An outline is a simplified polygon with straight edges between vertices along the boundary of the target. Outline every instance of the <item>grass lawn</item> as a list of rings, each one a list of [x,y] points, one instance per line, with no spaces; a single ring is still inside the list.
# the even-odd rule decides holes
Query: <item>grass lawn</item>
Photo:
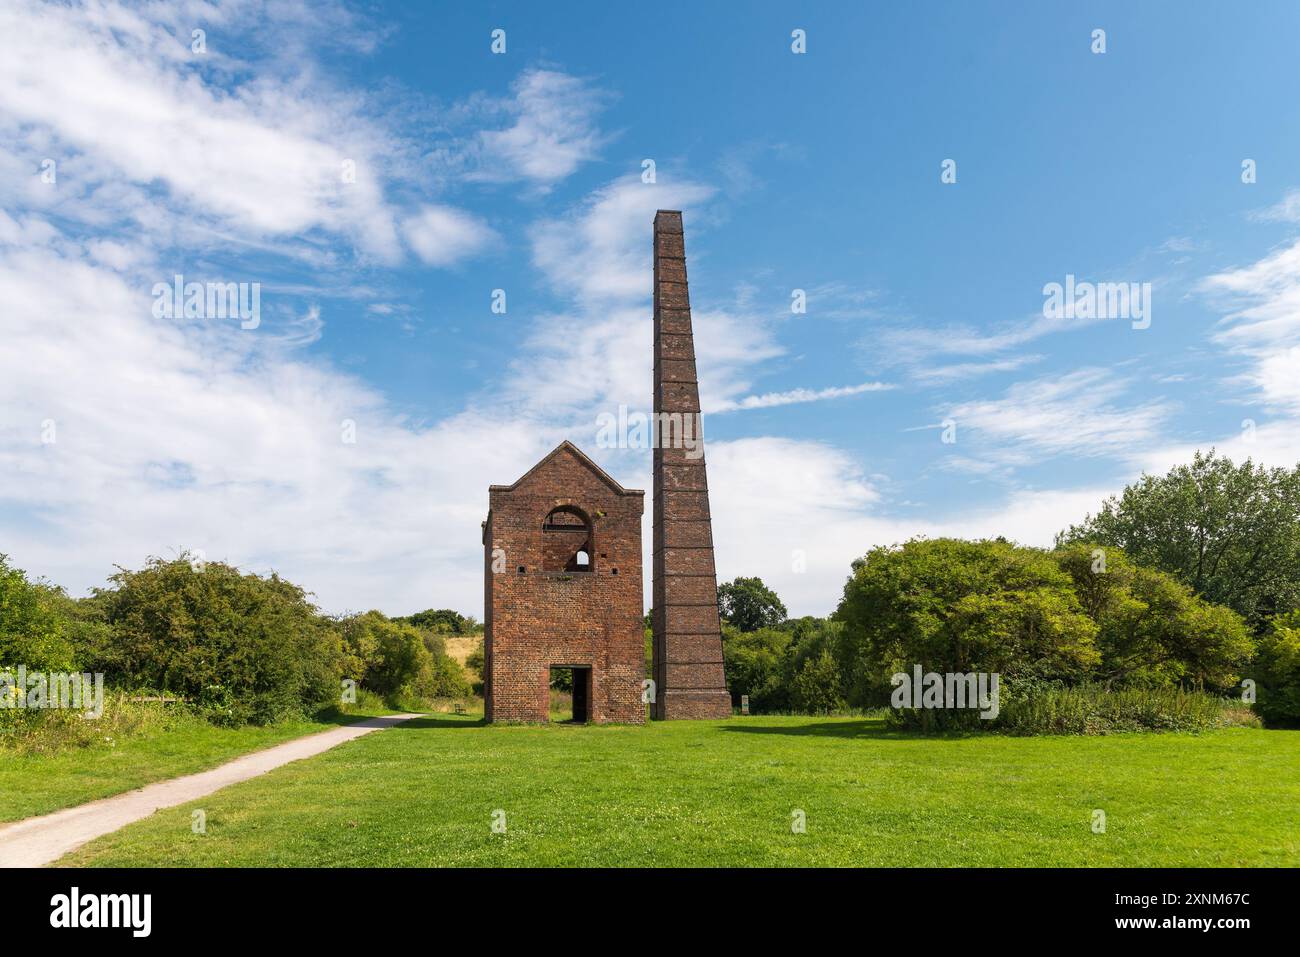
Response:
[[[1300,857],[1300,732],[1236,728],[1199,735],[1127,735],[1097,738],[915,737],[887,731],[878,720],[756,716],[723,722],[658,722],[644,727],[485,726],[473,715],[414,719],[153,817],[91,843],[59,862],[78,865],[393,865],[939,865],[1226,865],[1297,866]],[[190,811],[207,811],[207,834],[191,834]],[[791,833],[792,810],[806,812],[806,834]],[[1092,810],[1106,812],[1106,833],[1092,833]],[[491,833],[492,814],[504,810],[507,833]]]
[[[311,719],[294,720],[264,727],[219,728],[196,718],[179,727],[152,732],[86,748],[74,748],[51,755],[20,755],[0,750],[0,823],[19,820],[131,790],[157,781],[209,769],[241,755],[298,737],[389,712],[381,708],[359,708],[346,715],[331,711]]]

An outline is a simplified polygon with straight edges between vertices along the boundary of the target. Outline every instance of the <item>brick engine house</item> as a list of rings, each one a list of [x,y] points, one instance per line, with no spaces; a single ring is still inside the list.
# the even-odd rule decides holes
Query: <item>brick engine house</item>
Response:
[[[485,557],[485,716],[488,721],[548,721],[552,669],[572,669],[574,721],[644,723],[642,684],[645,676],[641,527],[645,492],[625,489],[567,440],[511,486],[490,486],[488,516],[482,528]]]
[[[572,670],[574,721],[644,723],[642,683],[645,679],[641,529],[645,492],[625,489],[567,440],[511,486],[489,486],[489,515],[483,526],[485,573],[484,695],[487,721],[548,721],[552,670]],[[727,718],[732,710],[725,681],[711,522],[681,212],[660,210],[654,219],[653,274],[654,327],[653,404],[655,418],[653,532],[654,717],[658,719]],[[672,422],[677,438],[694,437],[690,446],[674,443]]]

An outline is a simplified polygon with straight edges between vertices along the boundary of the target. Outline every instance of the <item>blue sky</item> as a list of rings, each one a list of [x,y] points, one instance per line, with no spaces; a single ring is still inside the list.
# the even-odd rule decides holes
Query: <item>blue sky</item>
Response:
[[[1040,545],[1145,470],[1162,471],[1205,447],[1288,467],[1300,459],[1300,77],[1294,67],[1300,11],[1294,4],[1007,4],[747,4],[742,16],[717,5],[331,4],[15,4],[0,12],[0,514],[0,553],[80,594],[114,570],[184,549],[298,580],[331,611],[451,606],[481,614],[479,531],[489,483],[512,481],[564,437],[577,442],[627,486],[649,488],[649,453],[597,447],[597,416],[650,405],[650,224],[656,207],[684,209],[721,579],[755,573],[776,586],[795,614],[831,611],[853,556],[914,535],[1002,535]],[[261,283],[261,324],[155,318],[151,289],[179,272],[191,281]],[[1150,284],[1150,325],[1046,318],[1043,287],[1070,274],[1082,281]],[[793,29],[806,30],[807,53],[791,52]],[[491,52],[492,30],[505,29],[506,53]],[[956,183],[940,182],[943,161],[956,161]],[[791,313],[795,289],[806,292],[807,313]],[[506,292],[506,314],[490,311],[495,289]]]

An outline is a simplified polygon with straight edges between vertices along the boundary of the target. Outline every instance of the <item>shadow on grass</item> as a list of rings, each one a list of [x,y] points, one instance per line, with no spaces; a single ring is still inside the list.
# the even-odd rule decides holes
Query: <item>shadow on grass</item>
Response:
[[[408,720],[392,726],[389,731],[404,731],[437,728],[453,728],[462,729],[483,727],[486,723],[483,716],[426,715],[421,717]]]
[[[957,740],[982,736],[978,733],[957,731],[934,733],[925,733],[887,727],[883,719],[871,718],[859,720],[780,725],[758,725],[743,723],[722,724],[720,730],[731,733],[772,734],[795,736],[881,740],[905,740],[934,739]]]
[[[342,726],[354,724],[363,721],[382,716],[381,712],[372,713],[363,711],[353,712],[344,712],[335,707],[329,707],[316,712],[310,716],[312,720],[323,724]]]

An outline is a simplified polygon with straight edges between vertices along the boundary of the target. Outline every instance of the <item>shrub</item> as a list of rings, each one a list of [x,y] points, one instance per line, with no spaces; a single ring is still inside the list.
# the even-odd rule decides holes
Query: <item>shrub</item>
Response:
[[[890,676],[920,663],[927,671],[1000,673],[1004,679],[1082,680],[1099,661],[1095,644],[1098,626],[1083,612],[1070,578],[1044,550],[1016,547],[1002,540],[972,541],[939,539],[910,541],[900,546],[878,547],[856,562],[834,618],[845,626],[839,654],[841,669],[848,680],[848,703],[862,708],[889,703]]]
[[[20,713],[26,720],[0,729],[0,752],[47,755],[70,749],[97,747],[112,748],[125,738],[170,731],[201,724],[203,719],[195,709],[183,703],[132,700],[135,696],[122,691],[110,692],[105,690],[103,714],[96,720],[85,720],[80,711],[63,709]]]
[[[891,709],[887,722],[896,727],[927,732],[958,730],[996,732],[1019,735],[1051,734],[1096,735],[1121,732],[1158,731],[1203,731],[1243,720],[1240,715],[1232,715],[1225,701],[1208,693],[1171,688],[1136,688],[1110,689],[1093,682],[1070,687],[1057,683],[1031,682],[1007,682],[1000,687],[998,716],[991,719],[980,718],[977,711],[945,709]]]
[[[790,692],[785,679],[786,655],[791,642],[791,635],[785,631],[771,628],[745,633],[726,623],[722,630],[726,681],[733,705],[739,707],[741,695],[749,695],[750,709],[756,713],[782,711],[791,708]]]
[[[1268,630],[1260,641],[1255,669],[1258,685],[1255,709],[1270,727],[1300,727],[1300,609],[1272,619]]]
[[[140,571],[123,570],[111,578],[117,588],[96,593],[106,622],[114,631],[116,642],[110,678],[128,688],[154,688],[179,695],[197,704],[216,721],[229,724],[268,723],[337,699],[341,651],[338,636],[298,587],[273,574],[265,579],[214,561],[197,568],[184,558],[172,561],[153,559]]]
[[[1186,585],[1160,570],[1136,567],[1119,548],[1077,544],[1056,550],[1053,557],[1072,578],[1084,610],[1098,624],[1098,648],[1101,658],[1096,674],[1098,681],[1148,687],[1172,686],[1204,687],[1225,691],[1236,686],[1255,646],[1244,621],[1233,610],[1203,601]]]
[[[0,554],[0,669],[25,665],[29,671],[70,671],[75,667],[74,650],[58,611],[61,593],[47,586],[30,581],[22,570],[10,566],[6,555]]]

